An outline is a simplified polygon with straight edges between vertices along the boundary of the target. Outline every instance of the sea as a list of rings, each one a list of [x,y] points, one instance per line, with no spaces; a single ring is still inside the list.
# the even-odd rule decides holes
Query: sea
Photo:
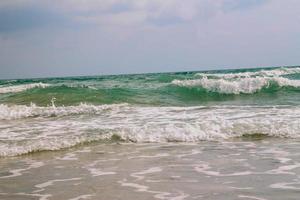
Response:
[[[95,76],[0,80],[0,199],[6,200],[25,199],[55,200],[66,199],[72,200],[89,199],[111,200],[154,199],[179,200],[188,199],[223,200],[280,200],[284,199],[295,200],[300,199],[300,67],[284,67],[220,70],[208,71]]]

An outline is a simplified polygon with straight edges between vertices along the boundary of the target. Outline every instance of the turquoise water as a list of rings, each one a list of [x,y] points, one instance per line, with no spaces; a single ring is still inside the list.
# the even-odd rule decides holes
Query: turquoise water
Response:
[[[300,144],[300,67],[283,68],[254,69],[131,75],[57,78],[18,80],[0,80],[0,199],[38,199],[42,200],[81,199],[164,199],[168,200],[199,199],[223,200],[242,199],[266,200],[299,199],[300,171]]]
[[[136,105],[155,106],[186,106],[209,105],[273,105],[299,105],[300,92],[300,68],[295,67],[293,68],[278,68],[239,70],[231,70],[199,72],[190,72],[172,73],[104,76],[80,77],[16,80],[4,80],[0,81],[0,102],[4,104],[30,105],[32,103],[41,106],[46,106],[50,104],[52,98],[56,98],[55,105],[60,106],[64,105],[66,106],[77,105],[83,102],[96,105],[108,104],[127,103]]]
[[[282,67],[278,68],[227,70],[196,72],[189,72],[104,76],[55,78],[16,80],[0,80],[0,156],[16,155],[43,150],[57,150],[79,144],[93,141],[117,139],[127,142],[195,142],[205,140],[225,140],[229,138],[260,134],[275,137],[289,137],[294,138],[300,136],[299,118],[300,114],[300,67]]]

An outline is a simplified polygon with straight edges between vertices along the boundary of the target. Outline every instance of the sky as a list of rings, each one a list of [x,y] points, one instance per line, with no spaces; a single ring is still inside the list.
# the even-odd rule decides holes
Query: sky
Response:
[[[300,65],[300,0],[294,0],[130,0],[0,0],[0,79],[89,75],[181,71],[194,71],[214,69],[296,65]]]

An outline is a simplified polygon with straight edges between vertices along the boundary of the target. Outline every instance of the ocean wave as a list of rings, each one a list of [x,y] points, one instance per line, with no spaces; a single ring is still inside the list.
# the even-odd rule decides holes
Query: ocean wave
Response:
[[[24,91],[34,88],[45,88],[50,86],[49,84],[41,83],[33,83],[29,84],[24,84],[20,85],[8,86],[0,87],[0,94],[11,93],[15,93]]]
[[[300,138],[300,107],[296,106],[278,106],[274,107],[262,106],[213,106],[209,107],[205,106],[191,107],[138,107],[126,105],[113,109],[109,109],[104,112],[99,112],[95,115],[93,114],[94,110],[90,111],[90,107],[84,107],[88,110],[80,113],[90,113],[87,115],[80,115],[76,118],[71,115],[64,115],[56,114],[61,118],[53,120],[52,118],[42,117],[26,120],[26,124],[21,120],[8,120],[0,125],[1,132],[0,139],[0,156],[13,156],[31,152],[47,150],[57,150],[88,142],[99,141],[116,141],[144,143],[152,142],[156,143],[173,142],[189,142],[212,141],[220,141],[245,135],[255,135],[260,134],[272,137],[293,138]],[[61,107],[56,109],[64,113],[67,111],[74,110],[74,107]],[[39,113],[48,113],[51,108],[41,107]],[[48,116],[48,114],[40,114],[40,116]],[[23,106],[18,109],[24,109]],[[36,109],[29,107],[28,109]]]
[[[100,114],[105,111],[107,110],[118,109],[123,106],[128,105],[126,104],[119,104],[101,105],[97,105],[99,106],[83,103],[81,103],[77,106],[63,106],[59,107],[55,106],[54,101],[53,99],[52,101],[52,106],[43,107],[37,106],[34,104],[29,105],[31,106],[19,105],[15,105],[11,106],[4,104],[0,104],[0,120],[10,120],[26,118],[33,117],[56,117],[72,115],[89,114]]]
[[[199,87],[204,89],[210,92],[215,92],[223,94],[251,94],[259,91],[265,88],[271,88],[272,86],[283,87],[289,87],[300,88],[300,80],[291,80],[287,78],[281,77],[252,77],[240,78],[240,77],[236,79],[230,80],[226,78],[216,79],[211,79],[206,76],[199,79],[189,80],[176,80],[172,81],[172,84],[182,87]]]
[[[271,69],[267,70],[261,70],[253,72],[248,72],[230,73],[199,73],[195,74],[196,76],[205,77],[213,77],[226,79],[241,78],[261,77],[277,77],[285,75],[293,74],[297,74],[300,73],[300,67],[294,67],[286,68],[282,67],[282,68]]]
[[[82,137],[60,138],[59,137],[55,138],[49,138],[45,140],[39,139],[32,141],[24,142],[20,142],[16,143],[13,145],[4,144],[0,145],[0,157],[8,157],[22,155],[36,152],[47,151],[53,151],[60,150],[76,146],[77,145],[96,141],[105,139],[106,138],[100,135],[99,136],[89,137],[90,136]]]

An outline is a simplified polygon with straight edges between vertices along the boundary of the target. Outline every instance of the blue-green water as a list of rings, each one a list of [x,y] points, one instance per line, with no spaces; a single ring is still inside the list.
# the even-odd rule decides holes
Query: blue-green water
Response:
[[[300,67],[283,67],[279,68],[230,70],[211,71],[128,75],[56,78],[17,80],[0,80],[0,156],[14,155],[43,150],[56,150],[78,144],[92,141],[117,139],[127,142],[167,142],[171,141],[184,142],[192,142],[204,140],[220,140],[247,135],[255,135],[259,134],[278,137],[296,137],[300,136],[299,118],[300,114]]]
[[[0,81],[0,102],[4,104],[29,105],[33,103],[40,106],[46,106],[51,104],[51,99],[55,97],[55,105],[60,106],[64,105],[66,106],[77,105],[81,103],[86,103],[95,105],[127,103],[135,105],[152,106],[186,106],[211,105],[299,105],[300,92],[300,68],[295,67],[293,68],[282,68],[238,70],[231,70],[199,72],[166,73],[150,74],[127,75],[105,76],[81,77],[16,80],[4,80]]]
[[[110,76],[57,78],[0,81],[0,199],[38,199],[42,200],[81,199],[159,199],[174,200],[193,199],[230,200],[234,199],[275,200],[289,199],[298,200],[300,187],[300,150],[300,67],[279,68],[235,70]]]

